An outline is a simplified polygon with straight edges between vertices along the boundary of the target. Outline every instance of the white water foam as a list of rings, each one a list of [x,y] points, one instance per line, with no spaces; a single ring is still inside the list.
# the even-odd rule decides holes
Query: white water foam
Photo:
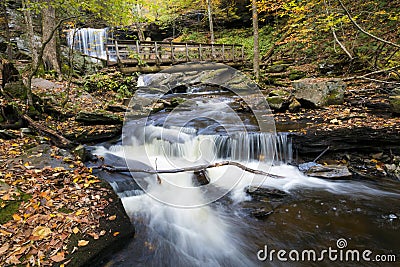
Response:
[[[146,130],[146,144],[133,140],[130,146],[113,146],[108,149],[99,148],[94,153],[106,155],[108,153],[121,157],[126,157],[127,161],[139,161],[159,169],[171,169],[216,162],[227,159],[238,161],[249,167],[266,171],[284,177],[280,179],[267,178],[244,171],[234,166],[223,166],[206,170],[211,182],[207,190],[193,185],[193,174],[189,172],[170,174],[159,174],[162,184],[158,183],[155,175],[145,175],[140,178],[144,181],[146,194],[122,197],[122,201],[127,212],[132,218],[140,218],[148,228],[147,239],[154,247],[153,266],[249,266],[253,264],[253,260],[246,258],[244,251],[249,248],[240,241],[241,237],[234,227],[232,219],[225,215],[223,210],[215,209],[208,205],[198,205],[198,203],[207,203],[208,194],[216,193],[210,189],[231,191],[229,196],[234,203],[250,200],[244,189],[249,186],[264,186],[278,189],[288,192],[302,188],[316,188],[339,194],[354,194],[358,192],[381,195],[385,193],[360,183],[347,181],[331,181],[305,176],[295,167],[283,163],[291,160],[291,145],[286,135],[276,136],[268,133],[248,134],[239,134],[235,136],[196,136],[194,131],[181,131],[177,128],[166,129],[149,125]],[[132,140],[144,136],[131,136]],[[176,206],[184,207],[197,206],[194,208],[180,208]],[[157,201],[162,198],[163,202]]]

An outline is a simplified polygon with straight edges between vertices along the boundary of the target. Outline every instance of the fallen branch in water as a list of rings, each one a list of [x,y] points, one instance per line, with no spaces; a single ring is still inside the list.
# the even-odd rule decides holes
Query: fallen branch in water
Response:
[[[139,172],[151,174],[173,173],[188,172],[199,172],[211,168],[230,165],[235,166],[243,170],[254,174],[263,175],[271,178],[280,179],[285,177],[276,175],[263,171],[250,168],[240,163],[231,161],[224,161],[216,163],[200,165],[196,166],[181,168],[164,170],[144,169],[134,169],[126,167],[118,167],[103,165],[93,168],[104,170],[111,172]]]

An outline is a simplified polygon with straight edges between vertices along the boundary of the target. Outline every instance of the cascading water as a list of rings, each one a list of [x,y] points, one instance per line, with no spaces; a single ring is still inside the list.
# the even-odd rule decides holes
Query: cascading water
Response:
[[[67,30],[67,41],[68,45],[74,49],[74,50],[82,52],[84,54],[94,58],[95,61],[97,58],[106,60],[107,56],[105,48],[105,45],[109,39],[108,28],[99,29],[89,28],[83,28],[79,29],[73,29]]]
[[[133,181],[129,173],[105,177],[119,195],[128,214],[132,219],[136,228],[135,240],[108,262],[106,266],[259,266],[264,264],[257,259],[256,252],[266,244],[274,248],[301,249],[326,249],[336,239],[343,236],[353,238],[359,244],[367,243],[377,250],[387,238],[376,237],[372,242],[368,239],[369,231],[376,231],[381,228],[384,220],[377,220],[374,214],[382,214],[382,218],[386,218],[396,204],[383,204],[377,208],[371,208],[367,202],[378,198],[384,203],[398,203],[400,191],[377,188],[372,185],[357,181],[331,181],[305,176],[296,167],[286,164],[292,161],[292,146],[287,134],[251,131],[245,132],[232,121],[231,116],[221,105],[233,100],[195,97],[192,103],[197,109],[184,107],[171,116],[166,112],[156,113],[149,117],[145,126],[142,122],[130,121],[124,124],[123,143],[107,147],[97,146],[93,152],[105,157],[105,163],[116,166],[127,165],[132,169],[149,169],[166,170],[215,163],[227,160],[236,161],[248,167],[265,171],[283,177],[274,179],[244,171],[236,166],[223,166],[207,169],[203,174],[210,180],[207,186],[196,185],[198,173],[186,172],[153,175],[140,172],[132,172]],[[296,202],[284,201],[274,208],[274,213],[265,224],[250,218],[246,205],[255,205],[245,190],[250,186],[283,190],[293,199],[300,194],[300,200]],[[262,211],[272,205],[273,199],[263,199],[259,204]],[[397,226],[388,229],[385,235],[390,236],[396,234]],[[337,221],[338,235],[331,226]],[[139,85],[143,86],[148,80],[141,78]],[[249,124],[244,128],[257,129]],[[219,131],[221,125],[225,126],[225,131]],[[196,115],[200,120],[192,120]],[[346,227],[354,223],[350,230]],[[206,120],[201,117],[214,119]]]

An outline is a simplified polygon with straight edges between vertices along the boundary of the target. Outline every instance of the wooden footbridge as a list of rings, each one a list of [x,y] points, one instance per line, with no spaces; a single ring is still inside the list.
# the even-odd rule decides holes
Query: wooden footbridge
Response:
[[[156,72],[175,64],[190,62],[213,62],[224,63],[230,65],[242,65],[245,60],[244,49],[243,45],[235,44],[217,44],[195,43],[167,42],[117,40],[111,44],[106,44],[107,64],[112,65],[116,64],[121,68],[122,72],[133,72],[137,71],[144,72]]]

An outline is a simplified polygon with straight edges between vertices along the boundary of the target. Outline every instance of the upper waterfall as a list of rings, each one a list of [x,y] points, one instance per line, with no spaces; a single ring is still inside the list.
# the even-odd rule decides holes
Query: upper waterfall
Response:
[[[107,54],[105,49],[105,45],[110,38],[108,28],[99,29],[89,28],[82,28],[80,29],[71,29],[67,31],[67,41],[68,45],[74,49],[94,58],[107,59]]]

